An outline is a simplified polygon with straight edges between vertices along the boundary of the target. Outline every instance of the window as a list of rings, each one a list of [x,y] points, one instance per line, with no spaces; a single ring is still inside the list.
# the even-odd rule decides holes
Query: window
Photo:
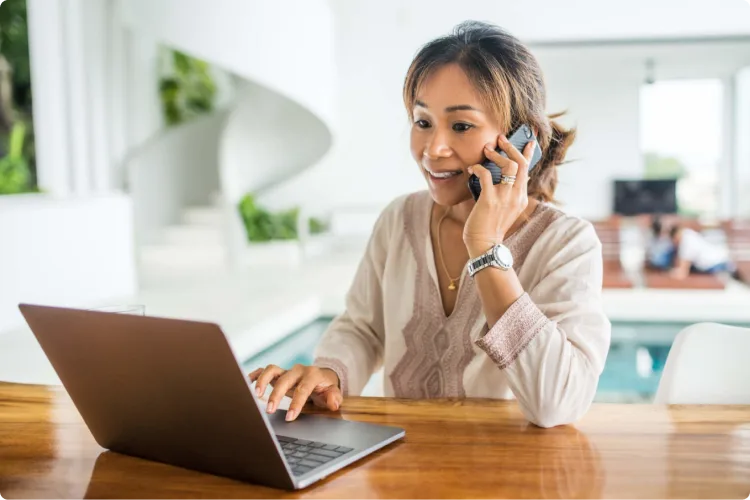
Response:
[[[682,215],[701,217],[716,217],[719,207],[718,203],[722,136],[722,109],[723,89],[721,80],[707,79],[703,80],[685,80],[663,81],[643,86],[641,90],[641,148],[644,160],[644,177],[651,179],[678,178],[677,189],[678,209]]]

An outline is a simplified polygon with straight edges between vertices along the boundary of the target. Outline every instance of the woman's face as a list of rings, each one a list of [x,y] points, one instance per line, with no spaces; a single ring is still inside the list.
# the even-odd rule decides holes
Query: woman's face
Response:
[[[483,146],[491,142],[495,147],[500,130],[497,123],[479,96],[464,71],[455,63],[438,69],[418,88],[411,132],[411,152],[427,182],[432,196],[436,203],[445,206],[455,205],[472,198],[468,186],[468,167],[484,161]]]

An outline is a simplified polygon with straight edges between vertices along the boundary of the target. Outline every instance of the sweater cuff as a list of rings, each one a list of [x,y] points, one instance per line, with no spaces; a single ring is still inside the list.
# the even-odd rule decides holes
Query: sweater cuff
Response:
[[[500,369],[504,369],[512,363],[545,326],[550,321],[529,297],[528,293],[524,293],[504,314],[490,330],[481,338],[476,341],[476,345],[487,353]]]
[[[340,389],[343,396],[348,396],[348,378],[347,369],[343,362],[335,358],[325,357],[320,357],[315,359],[313,366],[331,369],[336,373],[339,379]]]

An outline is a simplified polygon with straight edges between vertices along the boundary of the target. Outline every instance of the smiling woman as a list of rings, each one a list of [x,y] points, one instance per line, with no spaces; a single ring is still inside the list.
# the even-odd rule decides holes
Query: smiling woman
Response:
[[[516,398],[527,420],[545,428],[576,421],[587,411],[593,399],[609,346],[611,328],[601,304],[602,268],[601,245],[591,224],[552,207],[558,167],[575,135],[545,115],[545,89],[541,69],[531,52],[513,36],[491,24],[465,21],[450,34],[426,44],[413,60],[404,83],[404,100],[411,123],[411,152],[427,183],[428,190],[395,199],[380,216],[347,297],[345,312],[332,321],[319,343],[313,366],[296,365],[288,370],[272,364],[250,373],[259,394],[273,386],[267,410],[273,414],[285,393],[293,397],[286,419],[294,420],[307,400],[336,411],[346,395],[359,395],[374,372],[383,367],[385,395],[406,398]],[[536,145],[532,138],[520,152],[505,136],[523,124],[534,132],[543,156],[530,174],[529,167]],[[467,184],[474,174],[483,188],[476,202]],[[481,164],[488,159],[502,170],[497,181]]]

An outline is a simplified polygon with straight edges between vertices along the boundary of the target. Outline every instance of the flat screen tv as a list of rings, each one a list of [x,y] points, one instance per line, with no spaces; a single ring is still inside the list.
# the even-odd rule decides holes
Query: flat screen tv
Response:
[[[630,216],[645,214],[672,214],[677,213],[676,180],[614,180],[614,212],[619,215]]]

